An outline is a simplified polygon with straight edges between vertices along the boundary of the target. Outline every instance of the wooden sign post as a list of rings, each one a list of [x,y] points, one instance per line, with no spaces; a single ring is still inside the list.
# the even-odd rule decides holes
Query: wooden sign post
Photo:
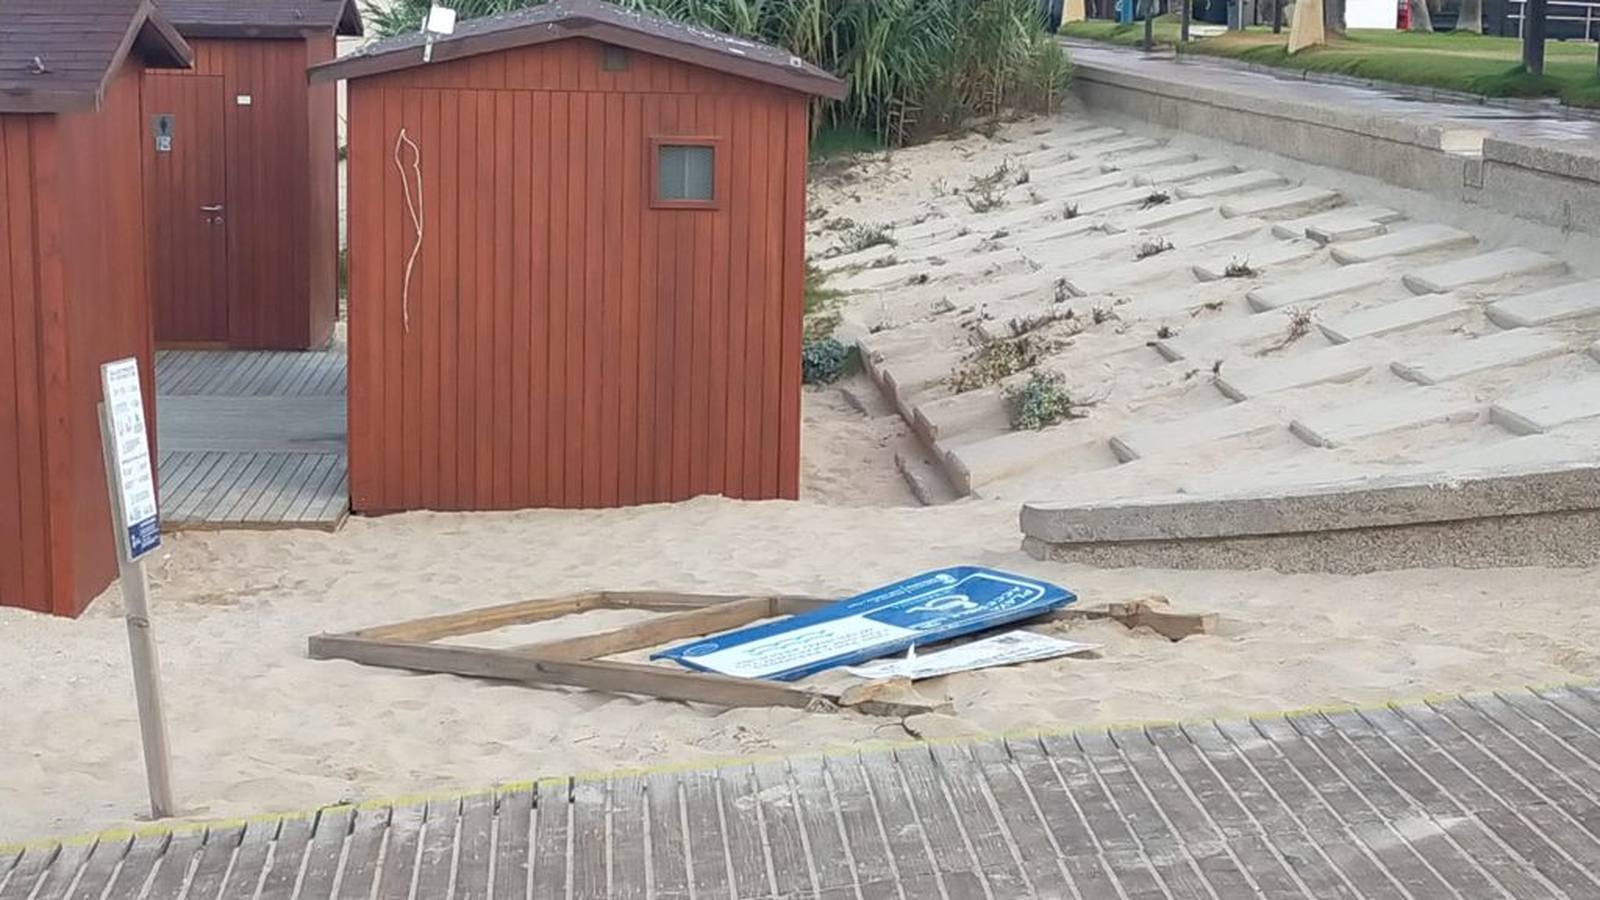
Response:
[[[137,360],[130,358],[101,365],[103,400],[99,410],[107,483],[118,552],[119,579],[123,598],[153,818],[161,819],[174,814],[167,731],[160,690],[158,657],[148,614],[147,581],[143,557],[160,546],[160,533],[157,500],[145,423],[143,400]]]

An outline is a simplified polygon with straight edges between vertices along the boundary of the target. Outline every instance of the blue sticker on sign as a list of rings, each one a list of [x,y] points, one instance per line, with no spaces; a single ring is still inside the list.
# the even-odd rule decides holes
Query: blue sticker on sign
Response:
[[[142,521],[128,525],[130,556],[136,559],[160,547],[160,531],[159,520],[155,517],[151,517]]]
[[[1036,616],[1075,601],[1075,594],[1047,582],[982,567],[954,567],[929,572],[799,615],[722,634],[653,654],[652,659],[671,659],[687,667],[737,677],[792,681],[835,666],[854,664]]]

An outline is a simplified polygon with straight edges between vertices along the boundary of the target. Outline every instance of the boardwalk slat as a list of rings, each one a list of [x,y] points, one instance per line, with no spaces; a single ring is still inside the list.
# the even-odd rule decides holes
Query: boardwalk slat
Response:
[[[156,871],[146,895],[149,900],[173,900],[180,897],[190,872],[203,848],[204,833],[199,831],[191,830],[174,834],[157,864]]]
[[[1060,856],[1062,862],[1080,896],[1117,896],[1116,880],[1074,798],[1058,776],[1055,767],[1036,738],[1006,740],[1003,745],[1006,755],[1015,766],[1020,788],[1039,812],[1041,820]]]
[[[647,896],[647,850],[644,830],[645,818],[645,787],[642,779],[632,775],[626,775],[612,780],[608,797],[610,832],[610,896],[623,900],[639,900]]]
[[[569,872],[570,784],[562,780],[546,780],[538,783],[535,790],[534,845],[535,858],[532,887],[532,900],[550,900],[567,897]]]
[[[989,794],[994,800],[1007,843],[1015,846],[1024,874],[1038,896],[1048,898],[1075,896],[1066,882],[1077,882],[1077,877],[1062,867],[1063,855],[1050,839],[1050,830],[1045,826],[1030,797],[1012,766],[1010,758],[1002,744],[986,741],[961,750],[971,753]],[[1109,880],[1103,886],[1109,889]]]
[[[479,793],[464,797],[462,805],[454,897],[460,900],[485,900],[489,895],[491,862],[494,851],[493,826],[495,811],[495,796],[490,793]]]
[[[857,761],[867,783],[876,816],[881,824],[902,887],[908,897],[939,896],[941,892],[940,881],[932,861],[932,852],[926,838],[926,833],[903,787],[893,756],[885,751],[858,755]]]
[[[219,896],[235,853],[243,837],[244,827],[239,825],[213,829],[207,832],[197,865],[184,894],[185,900],[214,900]]]
[[[608,841],[608,811],[610,786],[607,781],[596,779],[581,779],[572,784],[572,896],[577,900],[604,900],[608,895],[609,888]]]
[[[305,870],[300,891],[295,895],[300,900],[325,900],[332,897],[334,887],[339,876],[344,848],[350,831],[354,811],[349,807],[330,807],[321,811],[317,818],[306,856]]]
[[[59,844],[29,847],[16,859],[7,878],[0,886],[0,900],[26,900],[34,891],[40,879],[41,874],[57,859],[63,848]]]
[[[448,897],[454,864],[461,807],[460,799],[429,800],[426,806],[420,849],[416,865],[416,897]],[[399,882],[392,886],[398,888]]]
[[[956,815],[957,822],[977,857],[983,876],[994,893],[1001,895],[1018,895],[1033,889],[1008,841],[1002,824],[987,796],[984,779],[967,748],[946,744],[930,746],[935,765]]]
[[[987,897],[978,863],[968,846],[940,782],[939,775],[926,746],[893,752],[893,757],[911,802],[912,808],[922,828],[922,834],[948,896],[953,899]]]
[[[1595,735],[1540,698],[1531,694],[1469,698],[1468,703],[1494,721],[1496,725],[1529,745],[1548,763],[1581,787],[1591,798],[1600,799],[1600,735]]]
[[[118,865],[122,862],[130,848],[132,841],[127,837],[118,837],[97,842],[69,895],[74,900],[99,900],[109,885]]]
[[[696,898],[726,897],[730,891],[728,848],[723,835],[715,772],[687,772],[682,775],[683,800],[690,857],[693,865],[692,881]]]
[[[223,900],[252,900],[260,889],[275,838],[279,830],[278,819],[252,821],[248,823],[235,853],[233,862],[219,896]]]
[[[494,863],[494,885],[492,895],[497,900],[514,900],[525,897],[528,891],[532,855],[531,838],[531,820],[534,798],[531,786],[502,792],[497,799]]]
[[[769,763],[755,766],[755,775],[758,792],[756,797],[779,896],[809,895],[817,889],[812,881],[792,788],[786,766],[780,763]],[[655,889],[662,890],[659,878]]]
[[[896,875],[885,834],[872,805],[868,787],[856,756],[826,756],[823,764],[835,798],[845,841],[849,845],[859,889],[863,900],[886,900],[899,897],[899,891],[895,885]]]
[[[88,860],[97,843],[63,844],[59,853],[37,881],[34,888],[33,900],[65,900],[78,874]]]
[[[337,895],[343,900],[366,900],[371,896],[378,871],[379,856],[389,824],[391,811],[388,806],[357,809],[348,843],[347,856]],[[249,835],[247,830],[246,841],[248,845]]]
[[[808,853],[817,883],[818,897],[822,900],[842,900],[856,897],[856,876],[851,864],[850,849],[841,833],[833,799],[824,774],[822,761],[815,757],[800,757],[789,760],[788,769]]]
[[[719,774],[720,801],[733,883],[733,894],[738,897],[761,897],[770,895],[773,891],[758,815],[753,770],[748,766],[724,768]]]

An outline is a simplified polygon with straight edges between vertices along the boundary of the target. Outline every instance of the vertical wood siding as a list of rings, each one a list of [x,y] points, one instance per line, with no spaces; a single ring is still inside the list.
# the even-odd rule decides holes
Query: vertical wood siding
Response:
[[[0,349],[5,351],[0,366],[0,604],[73,616],[115,577],[115,560],[98,429],[99,365],[113,359],[135,355],[143,370],[152,444],[154,440],[152,324],[146,285],[143,174],[137,147],[142,138],[139,69],[132,63],[110,82],[100,112],[58,116],[0,116]]]
[[[222,78],[225,141],[218,155],[226,169],[227,286],[208,315],[226,318],[226,344],[243,348],[301,349],[324,345],[331,335],[337,309],[337,185],[334,86],[307,86],[306,68],[335,54],[332,36],[300,40],[192,39],[196,62],[191,70],[151,70],[144,76],[151,81],[205,77]],[[162,312],[158,341],[182,341],[201,326],[181,319],[187,312],[159,290],[155,301]],[[192,214],[193,210],[170,210],[171,197],[152,192],[150,215]],[[152,258],[159,265],[175,265],[182,259],[153,246]],[[173,111],[147,106],[146,116]],[[157,162],[146,140],[147,165]],[[250,105],[238,105],[239,95],[250,95]],[[164,327],[176,318],[183,327]],[[154,281],[159,288],[164,278],[159,271]]]
[[[603,72],[599,43],[575,39],[357,80],[350,84],[350,458],[353,507],[359,511],[630,505],[715,493],[744,498],[795,497],[798,491],[799,379],[808,100],[801,95],[634,51],[624,72]],[[649,139],[676,135],[723,138],[715,175],[722,204],[715,210],[652,209]],[[409,331],[402,306],[404,270],[415,237],[393,151],[401,129],[420,146],[425,226],[409,294]]]

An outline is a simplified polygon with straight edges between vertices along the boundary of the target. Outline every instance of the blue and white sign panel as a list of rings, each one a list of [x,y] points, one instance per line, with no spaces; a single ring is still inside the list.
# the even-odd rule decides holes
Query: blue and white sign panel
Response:
[[[737,677],[792,681],[832,667],[852,665],[1035,616],[1075,601],[1075,594],[1050,583],[981,567],[955,567],[933,571],[852,597],[811,612],[715,636],[657,653],[652,658],[674,660],[689,668]]]
[[[129,358],[102,365],[102,389],[112,437],[113,471],[117,483],[113,487],[119,497],[123,520],[117,524],[127,535],[126,550],[129,561],[136,560],[160,546],[160,533],[157,501],[145,424],[143,399],[137,360]]]

